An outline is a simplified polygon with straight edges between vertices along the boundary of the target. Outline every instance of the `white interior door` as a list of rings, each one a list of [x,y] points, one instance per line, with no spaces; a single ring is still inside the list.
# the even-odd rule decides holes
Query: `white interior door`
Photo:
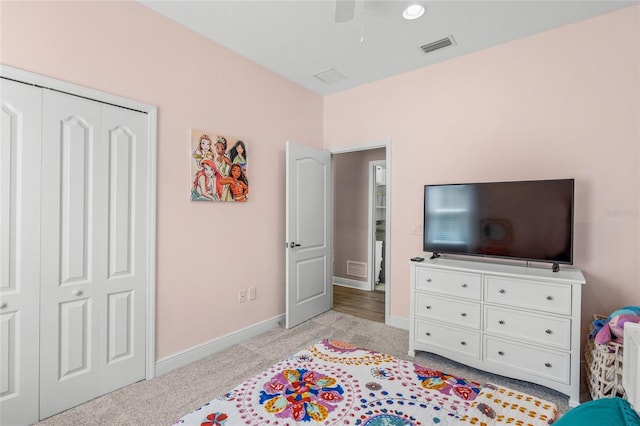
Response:
[[[146,260],[145,241],[147,140],[143,114],[56,92],[45,90],[43,96],[42,227],[41,231],[42,251],[41,293],[42,301],[40,329],[40,417],[44,418],[145,377],[145,312]]]
[[[1,79],[0,86],[2,113],[0,148],[0,379],[0,424],[10,425],[35,423],[38,419],[39,354],[38,350],[40,255],[40,196],[41,90],[29,85]]]
[[[102,143],[108,147],[108,167],[106,171],[108,191],[103,194],[107,199],[106,254],[106,274],[99,282],[100,311],[104,313],[99,328],[99,395],[104,394],[145,378],[145,335],[146,329],[145,324],[148,257],[146,241],[147,237],[148,198],[147,187],[149,143],[146,114],[102,104]]]
[[[104,195],[107,189],[106,172],[102,159],[106,159],[108,152],[103,144],[99,143],[101,114],[100,103],[47,90],[43,94],[43,115],[42,210],[42,253],[41,294],[42,300],[40,329],[41,373],[40,415],[44,418],[98,396],[98,356],[99,308],[97,281],[106,274],[105,259],[106,202]]]
[[[332,210],[332,194],[331,153],[287,142],[286,151],[286,322],[286,328],[291,328],[330,309],[332,301],[331,264]]]

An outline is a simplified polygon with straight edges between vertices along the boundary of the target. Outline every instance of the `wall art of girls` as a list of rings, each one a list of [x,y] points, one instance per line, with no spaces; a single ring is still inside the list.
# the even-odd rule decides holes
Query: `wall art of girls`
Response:
[[[219,201],[246,202],[249,197],[249,187],[247,163],[247,147],[244,141],[225,137],[209,132],[198,130],[191,130],[191,200],[198,201]]]

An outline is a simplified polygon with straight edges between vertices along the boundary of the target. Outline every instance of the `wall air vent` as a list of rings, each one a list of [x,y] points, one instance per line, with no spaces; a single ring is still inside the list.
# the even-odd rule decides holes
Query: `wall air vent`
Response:
[[[359,277],[367,278],[367,263],[352,261],[347,259],[347,269],[346,274]]]
[[[421,50],[425,53],[429,53],[446,47],[451,46],[456,44],[455,39],[450,35],[449,37],[426,44],[421,46]]]

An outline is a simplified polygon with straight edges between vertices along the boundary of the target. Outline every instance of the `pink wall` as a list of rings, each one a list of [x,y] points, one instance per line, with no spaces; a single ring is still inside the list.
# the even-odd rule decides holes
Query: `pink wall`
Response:
[[[1,63],[158,106],[157,285],[157,357],[162,358],[284,313],[284,150],[286,140],[318,147],[322,144],[322,98],[266,69],[188,30],[135,2],[1,2]],[[189,133],[190,128],[209,130],[247,141],[251,174],[251,200],[246,204],[213,204],[189,201],[190,170]],[[250,286],[257,286],[257,300],[238,304],[238,290]]]
[[[594,313],[607,314],[625,304],[640,305],[640,199],[640,151],[640,6],[624,10],[509,43],[351,90],[325,97],[324,146],[329,149],[338,147],[345,141],[355,144],[386,139],[392,139],[391,262],[391,316],[407,318],[409,314],[409,258],[421,253],[421,237],[410,234],[422,219],[422,185],[430,183],[557,178],[574,177],[576,181],[575,249],[574,266],[583,269],[588,282],[583,293],[583,321],[590,322]]]

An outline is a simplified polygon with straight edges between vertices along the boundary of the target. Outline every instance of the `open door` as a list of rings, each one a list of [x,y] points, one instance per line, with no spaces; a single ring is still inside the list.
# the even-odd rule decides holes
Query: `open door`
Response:
[[[287,142],[286,149],[286,316],[285,327],[289,329],[330,309],[332,301],[331,263],[332,214],[331,153]]]

